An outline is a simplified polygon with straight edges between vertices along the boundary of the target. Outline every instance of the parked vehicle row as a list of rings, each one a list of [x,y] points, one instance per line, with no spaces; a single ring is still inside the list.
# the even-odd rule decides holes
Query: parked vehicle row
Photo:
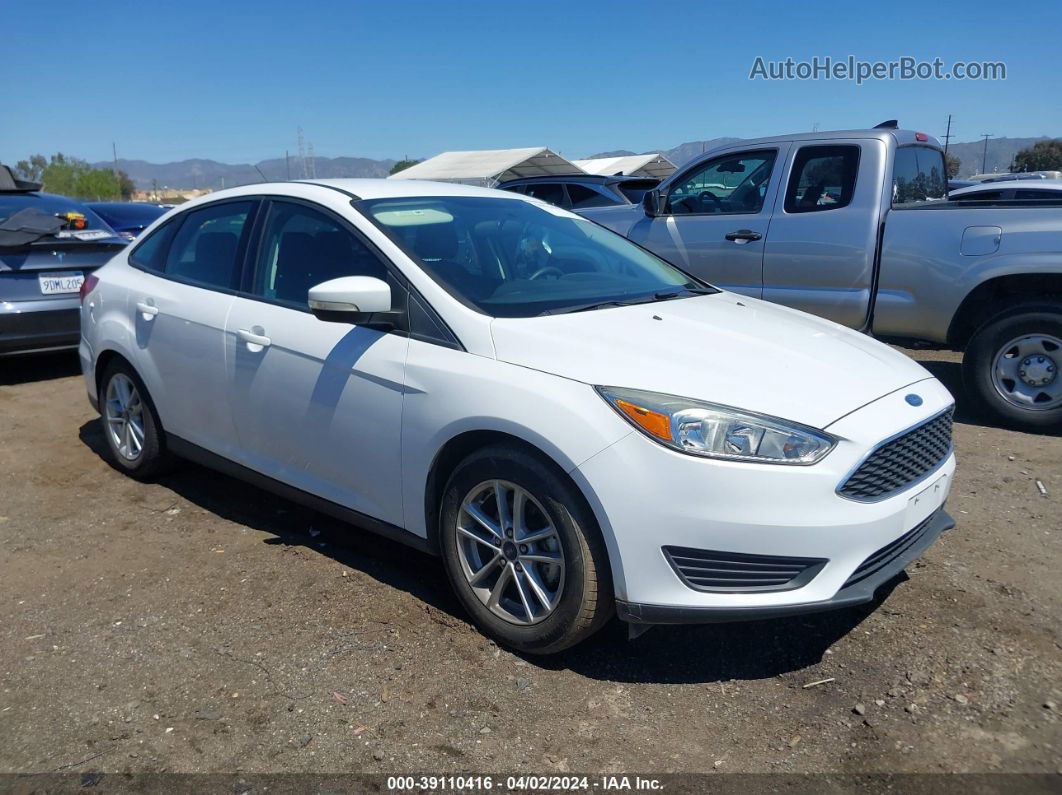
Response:
[[[619,176],[586,175],[573,175],[533,177],[510,180],[497,186],[501,189],[527,195],[570,210],[579,210],[597,207],[637,204],[641,202],[646,191],[655,187],[661,180],[654,178]]]
[[[0,165],[0,356],[76,348],[80,334],[78,293],[85,278],[165,212],[166,208],[157,205],[129,202],[80,202],[63,196],[42,193],[38,184],[19,179],[5,166]]]
[[[178,455],[203,462],[439,556],[458,597],[478,625],[499,642],[534,654],[558,651],[587,637],[615,612],[635,628],[662,623],[741,620],[803,613],[863,603],[953,523],[944,508],[955,464],[951,443],[952,397],[917,363],[868,336],[797,311],[710,286],[624,238],[561,208],[516,193],[420,181],[325,180],[245,186],[191,202],[166,216],[84,282],[80,353],[89,400],[100,410],[113,465],[137,478],[154,478]],[[715,206],[700,194],[715,189],[721,207],[747,206],[771,194],[769,159],[748,155],[680,185],[691,209]],[[801,192],[796,202],[818,206],[833,182]],[[842,182],[835,201],[854,203]]]
[[[974,192],[958,192],[948,202],[943,153],[934,138],[912,131],[879,128],[746,140],[709,152],[689,163],[644,196],[643,204],[582,209],[578,212],[618,232],[700,278],[739,293],[796,308],[875,335],[932,341],[964,351],[964,382],[971,399],[1002,422],[1028,429],[1056,428],[1062,420],[1062,268],[1058,242],[1062,231],[1062,197],[1045,181],[1023,183],[1023,189],[997,183],[979,188],[1000,192],[988,200]],[[1050,189],[1055,199],[1038,195]]]
[[[80,334],[78,293],[86,276],[107,261],[126,244],[97,214],[83,205],[65,197],[40,193],[38,185],[18,180],[4,167],[0,166],[0,355],[77,347]]]

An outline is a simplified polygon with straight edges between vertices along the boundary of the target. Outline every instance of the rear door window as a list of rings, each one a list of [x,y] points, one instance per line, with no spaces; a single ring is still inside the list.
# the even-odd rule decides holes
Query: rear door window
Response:
[[[168,249],[164,269],[166,275],[207,287],[234,290],[239,288],[242,255],[249,230],[248,220],[256,201],[234,201],[214,204],[186,213]]]
[[[569,206],[565,192],[564,185],[557,183],[535,183],[527,185],[526,190],[527,195],[558,206],[565,207]]]
[[[940,150],[925,146],[906,146],[896,149],[893,180],[893,205],[915,205],[931,201],[939,201],[946,197],[946,173],[943,154]]]
[[[851,202],[855,186],[859,160],[859,147],[850,145],[836,146],[803,146],[795,156],[784,200],[784,208],[787,213],[819,212],[845,207]]]
[[[160,272],[164,269],[170,243],[176,231],[180,225],[180,219],[176,219],[161,226],[136,245],[128,257],[130,264],[149,271]]]
[[[572,209],[574,209],[616,205],[617,201],[609,198],[587,186],[579,184],[569,183],[567,189],[571,204]]]

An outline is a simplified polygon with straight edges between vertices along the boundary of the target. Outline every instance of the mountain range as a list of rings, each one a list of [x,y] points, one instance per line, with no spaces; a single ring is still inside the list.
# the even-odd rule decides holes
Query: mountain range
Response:
[[[217,189],[267,180],[295,179],[310,176],[321,178],[364,177],[386,177],[396,160],[390,159],[378,160],[356,157],[314,158],[310,174],[308,163],[305,173],[301,160],[294,157],[264,160],[254,164],[229,164],[207,159],[193,159],[167,163],[153,163],[141,160],[118,160],[118,167],[127,173],[140,189],[149,189],[155,186],[180,189],[210,188]],[[982,159],[987,171],[1007,171],[1018,150],[1032,145],[1043,138],[1001,138],[989,139],[986,158],[983,141],[950,144],[949,151],[961,160],[960,177],[982,172]],[[720,137],[701,141],[687,142],[671,148],[652,150],[660,152],[678,166],[710,149],[741,140],[733,137]],[[610,157],[637,154],[627,149],[596,153],[588,157]],[[101,168],[112,168],[113,162],[105,161],[93,164]]]

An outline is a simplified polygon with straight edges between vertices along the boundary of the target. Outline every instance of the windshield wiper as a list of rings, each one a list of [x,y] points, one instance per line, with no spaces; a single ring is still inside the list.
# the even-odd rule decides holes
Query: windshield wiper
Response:
[[[624,300],[618,299],[596,302],[570,307],[562,307],[543,311],[537,316],[545,316],[590,311],[604,308],[629,306],[686,297],[716,293],[718,290],[702,287],[693,288],[685,288],[675,291],[662,291],[646,296]]]

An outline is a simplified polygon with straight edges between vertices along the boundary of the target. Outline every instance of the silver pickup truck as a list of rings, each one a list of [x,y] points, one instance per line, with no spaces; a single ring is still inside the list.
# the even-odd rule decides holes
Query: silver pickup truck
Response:
[[[588,209],[579,211],[720,287],[803,310],[879,336],[933,341],[964,351],[963,376],[970,398],[1005,423],[1035,430],[1062,424],[1062,200],[987,202],[947,201],[946,171],[939,143],[926,134],[889,127],[744,140],[706,153],[678,170],[636,205]]]

